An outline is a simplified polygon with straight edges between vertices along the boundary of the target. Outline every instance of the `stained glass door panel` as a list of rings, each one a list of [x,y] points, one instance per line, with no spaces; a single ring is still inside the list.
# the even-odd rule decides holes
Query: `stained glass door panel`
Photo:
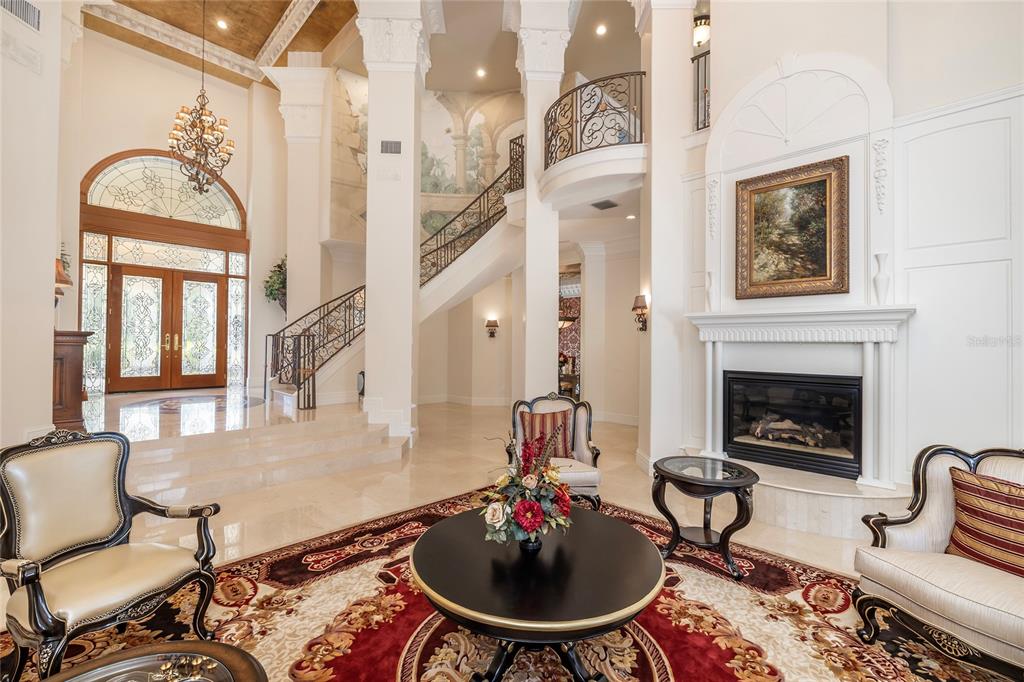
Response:
[[[171,297],[173,283],[172,272],[156,269],[114,265],[112,269],[112,287],[108,298],[110,305],[107,332],[110,346],[107,355],[107,390],[113,392],[169,388],[171,379],[170,353]]]
[[[186,388],[222,386],[226,384],[227,362],[227,288],[226,277],[197,273],[175,272],[174,277],[172,347],[172,386]]]

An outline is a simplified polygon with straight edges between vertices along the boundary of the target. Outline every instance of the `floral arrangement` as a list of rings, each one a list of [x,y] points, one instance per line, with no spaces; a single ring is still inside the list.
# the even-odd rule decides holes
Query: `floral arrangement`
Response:
[[[560,424],[549,438],[542,433],[538,438],[526,441],[508,469],[495,483],[495,489],[484,494],[490,502],[482,512],[487,530],[484,539],[504,543],[515,541],[536,543],[541,535],[559,527],[564,532],[571,524],[570,516],[571,503],[567,485],[559,482],[559,468],[551,464],[551,456],[562,428]],[[515,452],[513,439],[510,450]]]

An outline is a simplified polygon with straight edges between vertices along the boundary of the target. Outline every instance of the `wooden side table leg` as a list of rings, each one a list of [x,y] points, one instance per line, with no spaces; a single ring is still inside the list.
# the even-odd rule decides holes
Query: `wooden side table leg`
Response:
[[[711,519],[712,513],[713,497],[709,497],[704,499],[703,503],[704,507],[703,524],[704,531],[711,531]]]
[[[665,501],[665,497],[666,479],[655,471],[654,478],[654,482],[652,486],[652,496],[654,505],[666,519],[671,526],[672,534],[668,544],[661,551],[662,556],[666,558],[670,556],[681,540],[681,534],[680,527],[677,520],[669,509]]]
[[[737,516],[722,532],[720,538],[720,551],[731,573],[736,580],[740,580],[744,577],[737,567],[732,557],[729,542],[733,534],[747,525],[752,517],[752,487],[734,489],[737,507]]]
[[[498,646],[488,668],[487,672],[482,675],[479,673],[473,673],[471,677],[472,682],[496,682],[502,679],[505,673],[511,666],[517,654],[522,647],[521,643],[502,640],[498,640]]]

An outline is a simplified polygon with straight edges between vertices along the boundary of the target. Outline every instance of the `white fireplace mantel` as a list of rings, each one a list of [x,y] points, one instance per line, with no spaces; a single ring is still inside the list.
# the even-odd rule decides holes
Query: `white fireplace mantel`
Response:
[[[723,392],[723,345],[730,343],[780,343],[811,344],[832,343],[861,345],[862,393],[861,476],[858,483],[889,488],[894,487],[893,462],[893,377],[894,347],[906,322],[917,311],[915,306],[874,306],[868,307],[807,310],[739,311],[696,313],[685,316],[698,328],[700,340],[705,343],[706,393],[705,455],[724,456]]]

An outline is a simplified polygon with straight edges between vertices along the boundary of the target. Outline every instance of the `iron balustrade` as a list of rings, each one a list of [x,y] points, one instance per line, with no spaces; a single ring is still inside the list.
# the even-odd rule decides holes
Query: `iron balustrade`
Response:
[[[363,333],[365,326],[365,286],[360,286],[314,309],[267,338],[264,384],[264,398],[269,398],[270,380],[275,379],[282,384],[295,387],[298,409],[308,409],[316,407],[316,372],[339,352],[350,345]],[[504,195],[523,188],[524,170],[524,154],[523,135],[509,141],[509,166],[468,205],[437,232],[421,244],[421,286],[437,275],[464,253],[506,214]],[[360,397],[365,388],[360,384]]]
[[[710,50],[694,56],[691,60],[694,68],[695,102],[695,112],[694,116],[695,130],[699,131],[709,127],[711,119],[709,77]]]
[[[544,169],[556,163],[579,153],[599,148],[644,142],[643,119],[643,88],[644,72],[629,72],[597,79],[578,86],[564,93],[545,113]]]

